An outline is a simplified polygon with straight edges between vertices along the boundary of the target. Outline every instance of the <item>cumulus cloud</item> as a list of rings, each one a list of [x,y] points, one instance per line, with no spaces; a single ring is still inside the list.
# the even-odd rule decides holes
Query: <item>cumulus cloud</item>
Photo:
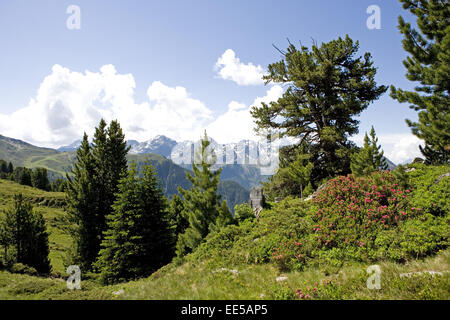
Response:
[[[224,143],[237,142],[246,139],[259,140],[254,131],[255,125],[250,112],[252,106],[259,106],[262,102],[267,103],[278,100],[281,96],[283,92],[283,88],[279,85],[275,85],[268,90],[265,96],[256,98],[250,106],[234,101],[229,103],[227,112],[216,118],[207,128],[208,134],[220,143]]]
[[[48,76],[43,80],[35,97],[31,99],[27,106],[9,115],[0,114],[0,134],[24,140],[34,144],[53,147],[69,144],[80,138],[85,130],[91,136],[94,128],[102,117],[108,121],[118,118],[128,138],[144,141],[158,134],[164,134],[175,139],[193,139],[198,137],[206,126],[212,119],[212,111],[205,106],[202,102],[191,97],[184,87],[171,88],[158,81],[152,83],[147,90],[148,100],[142,103],[136,103],[134,99],[135,82],[132,74],[118,74],[114,66],[108,65],[101,67],[99,72],[88,72],[82,73],[72,71],[59,65],[55,65]]]
[[[390,160],[396,164],[400,164],[410,160],[416,157],[422,157],[419,149],[419,145],[423,145],[423,141],[419,139],[411,133],[398,133],[396,134],[385,134],[377,135],[378,139],[378,143],[382,148],[386,157]],[[359,147],[363,145],[364,134],[360,134],[351,138]]]
[[[241,62],[239,58],[237,58],[235,52],[231,49],[227,49],[217,61],[215,65],[215,69],[219,77],[226,80],[231,80],[235,82],[239,85],[259,85],[264,84],[262,77],[265,73],[263,68],[259,65],[256,66],[251,63],[246,64]]]

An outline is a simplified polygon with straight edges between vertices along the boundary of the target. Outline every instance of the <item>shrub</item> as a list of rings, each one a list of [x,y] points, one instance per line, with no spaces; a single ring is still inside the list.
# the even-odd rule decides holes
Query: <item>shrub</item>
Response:
[[[305,265],[307,255],[303,247],[303,243],[292,239],[288,239],[288,240],[280,242],[279,246],[274,248],[272,254],[272,260],[277,267],[282,272],[293,270],[302,270]]]
[[[392,174],[383,171],[374,173],[367,177],[356,178],[352,175],[338,177],[330,181],[313,200],[314,208],[312,212],[312,217],[315,223],[313,227],[315,241],[325,248],[353,248],[357,258],[364,260],[372,260],[374,256],[373,248],[377,236],[381,231],[395,228],[404,221],[420,214],[421,208],[411,208],[408,199],[410,190],[400,188]]]
[[[10,271],[12,273],[24,274],[31,275],[37,275],[38,273],[35,268],[25,265],[21,263],[15,263],[11,266]]]
[[[234,218],[240,223],[248,219],[252,221],[255,217],[254,213],[250,205],[243,203],[245,204],[240,204],[235,206],[234,211]]]
[[[199,261],[204,258],[215,259],[218,264],[235,263],[266,263],[272,260],[273,252],[274,248],[287,239],[303,237],[311,230],[311,220],[307,213],[308,204],[299,199],[287,198],[284,200],[275,204],[271,209],[262,211],[258,220],[246,220],[238,226],[231,225],[214,234],[210,234],[201,245],[193,254],[190,258]]]
[[[409,178],[414,189],[412,194],[411,205],[415,207],[421,207],[424,211],[437,216],[442,216],[447,215],[450,211],[450,203],[448,200],[450,197],[450,176],[445,176],[450,170],[450,166],[429,166],[422,164],[414,164],[409,166],[411,171],[408,174]]]

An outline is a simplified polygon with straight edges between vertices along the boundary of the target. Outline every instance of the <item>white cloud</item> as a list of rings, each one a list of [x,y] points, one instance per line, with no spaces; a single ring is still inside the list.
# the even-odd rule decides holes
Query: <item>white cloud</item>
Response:
[[[254,131],[255,125],[250,112],[252,106],[259,105],[263,102],[267,103],[278,100],[281,96],[283,92],[283,88],[279,85],[275,85],[268,90],[265,96],[256,98],[250,106],[234,101],[229,103],[227,112],[221,115],[207,127],[208,135],[214,138],[217,142],[224,143],[236,142],[245,139],[259,140]]]
[[[235,52],[231,49],[227,49],[217,61],[215,65],[215,69],[219,77],[226,80],[231,80],[235,82],[239,85],[259,85],[264,84],[262,77],[265,73],[263,68],[259,65],[256,66],[251,63],[245,64],[241,62],[239,58],[236,57]]]
[[[411,133],[399,133],[395,134],[385,134],[377,135],[378,139],[378,143],[382,148],[386,157],[390,160],[396,164],[400,164],[408,160],[412,159],[416,157],[423,157],[419,149],[419,145],[423,145],[423,141],[419,139]],[[356,136],[351,138],[359,147],[363,145],[364,134],[360,134]]]
[[[9,115],[0,114],[0,134],[24,140],[33,144],[54,147],[69,144],[81,137],[84,131],[91,135],[94,128],[102,117],[107,121],[118,119],[128,138],[144,141],[158,134],[163,134],[176,139],[193,139],[199,137],[208,121],[212,121],[211,112],[201,101],[191,98],[185,88],[181,87],[171,88],[159,82],[153,82],[148,89],[148,101],[141,103],[135,103],[134,96],[135,82],[132,74],[118,74],[114,66],[108,65],[101,67],[99,72],[88,72],[82,73],[72,71],[59,65],[54,65],[50,74],[41,83],[36,97],[31,99],[27,106]]]

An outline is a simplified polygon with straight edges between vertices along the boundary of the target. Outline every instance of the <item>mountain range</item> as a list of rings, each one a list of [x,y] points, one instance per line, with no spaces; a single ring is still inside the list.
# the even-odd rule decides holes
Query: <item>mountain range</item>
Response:
[[[213,169],[222,168],[221,180],[233,180],[238,183],[248,190],[255,186],[259,186],[261,182],[267,181],[268,176],[263,174],[258,165],[258,159],[260,163],[268,160],[263,157],[259,152],[264,146],[255,141],[247,140],[243,140],[237,143],[224,144],[220,144],[210,138],[212,148],[213,148],[217,158],[217,162]],[[163,135],[159,135],[145,142],[139,142],[135,140],[128,140],[127,143],[130,148],[129,154],[133,155],[156,154],[162,156],[180,166],[189,170],[191,169],[194,156],[194,151],[198,149],[200,142],[186,141],[178,142]],[[57,151],[64,152],[75,152],[82,142],[78,140],[69,145],[58,148]]]
[[[76,158],[76,150],[80,142],[75,142],[69,146],[64,147],[57,150],[38,147],[17,139],[10,138],[0,135],[0,159],[13,162],[14,167],[22,166],[30,168],[42,167],[47,169],[50,180],[65,177],[66,173],[70,173],[73,164]],[[180,166],[161,155],[153,153],[147,153],[151,150],[159,151],[163,153],[167,150],[166,145],[161,144],[158,148],[156,143],[153,144],[149,143],[140,146],[147,146],[147,149],[141,149],[144,153],[140,154],[134,153],[130,153],[127,157],[129,161],[135,161],[139,170],[146,161],[150,162],[154,168],[162,189],[165,194],[169,198],[178,193],[178,186],[187,189],[191,186],[190,181],[186,178],[186,174],[189,170]],[[249,190],[230,178],[229,173],[226,179],[223,175],[219,185],[218,192],[227,203],[231,210],[237,204],[247,202],[249,197]],[[138,142],[129,141],[128,143],[132,146],[138,147]],[[240,174],[237,175],[237,179],[240,180],[246,179]]]

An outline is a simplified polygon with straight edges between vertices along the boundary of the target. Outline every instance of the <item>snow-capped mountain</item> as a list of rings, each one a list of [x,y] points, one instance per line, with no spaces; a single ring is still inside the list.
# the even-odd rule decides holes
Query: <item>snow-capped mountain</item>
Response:
[[[57,151],[64,152],[68,152],[75,151],[80,147],[81,143],[81,139],[78,139],[71,144],[67,146],[63,146],[57,149]]]
[[[137,144],[133,144],[130,150],[130,154],[145,154],[152,153],[161,155],[169,159],[173,148],[177,145],[177,142],[163,135],[158,135],[152,139],[145,142],[138,143],[136,140]]]

